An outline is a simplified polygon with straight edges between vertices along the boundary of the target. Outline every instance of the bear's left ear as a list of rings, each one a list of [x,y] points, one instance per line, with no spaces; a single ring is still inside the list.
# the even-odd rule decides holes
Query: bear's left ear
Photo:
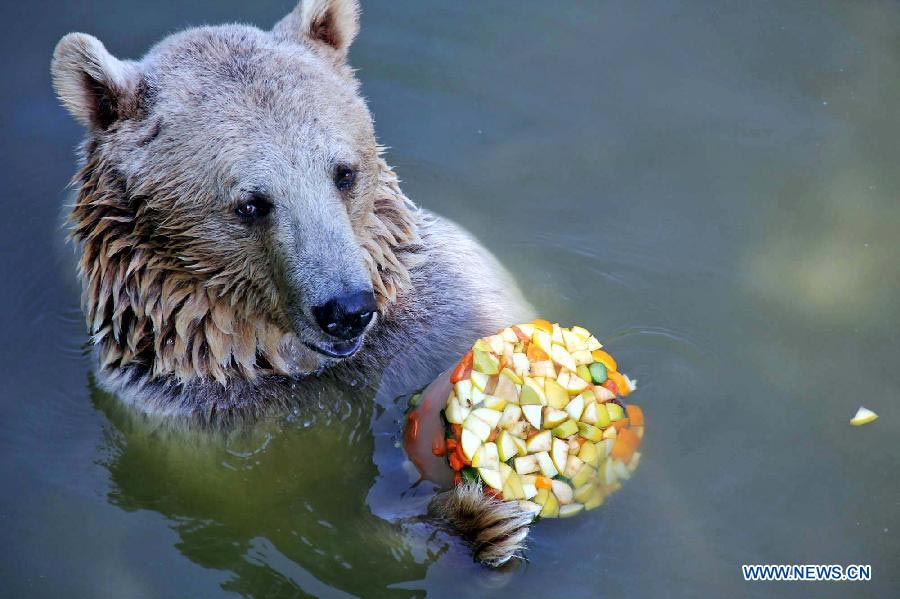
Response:
[[[276,24],[272,32],[279,37],[309,44],[314,48],[323,51],[341,64],[345,61],[349,47],[359,30],[359,17],[360,9],[358,0],[301,0],[294,10]]]

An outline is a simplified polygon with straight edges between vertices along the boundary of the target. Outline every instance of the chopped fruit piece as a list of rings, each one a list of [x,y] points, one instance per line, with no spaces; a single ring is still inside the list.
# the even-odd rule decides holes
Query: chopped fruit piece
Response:
[[[517,374],[523,377],[528,375],[530,371],[530,367],[531,363],[524,353],[513,353],[512,360],[512,364],[514,369]]]
[[[545,380],[544,389],[547,405],[560,410],[564,409],[569,402],[569,395],[566,389],[564,388],[555,380],[549,378]]]
[[[445,409],[445,417],[449,423],[461,424],[469,414],[470,410],[462,407],[457,399],[453,398],[447,405]]]
[[[591,335],[590,331],[580,326],[576,325],[570,328],[571,332],[579,337],[584,340],[588,339]]]
[[[557,499],[553,493],[548,493],[547,497],[540,513],[540,517],[549,518],[558,517],[559,511],[559,504]]]
[[[477,470],[479,475],[484,482],[484,483],[493,488],[498,490],[502,490],[503,486],[500,473],[498,470],[483,468],[478,468]]]
[[[548,333],[552,332],[553,328],[552,324],[548,321],[543,319],[534,319],[531,323],[534,329],[539,329]],[[519,325],[520,329],[523,325]]]
[[[587,350],[579,350],[571,352],[571,354],[577,365],[588,365],[594,361],[591,352]]]
[[[578,454],[579,459],[586,464],[589,464],[595,467],[599,464],[600,455],[599,454],[594,443],[584,443],[581,448]]]
[[[492,426],[477,417],[473,414],[470,414],[463,423],[464,430],[468,430],[477,436],[482,442],[487,440],[491,433]]]
[[[593,495],[596,489],[595,484],[586,483],[575,489],[573,496],[574,501],[580,503],[586,503]]]
[[[529,404],[542,405],[546,403],[545,394],[543,388],[537,384],[535,380],[531,378],[525,378],[519,397],[519,404],[523,406]]]
[[[552,492],[557,498],[561,506],[571,503],[573,499],[574,491],[572,487],[566,482],[559,480],[551,480],[552,488]]]
[[[505,480],[503,488],[504,499],[526,499],[524,489],[519,476],[513,473]]]
[[[635,452],[631,460],[628,464],[628,468],[630,472],[634,472],[639,464],[641,456],[641,452]]]
[[[558,472],[564,472],[567,464],[568,456],[568,445],[560,439],[554,438],[552,442],[551,458],[555,467]]]
[[[548,353],[539,348],[533,343],[529,343],[525,351],[526,357],[531,364],[542,361],[547,361],[550,359]]]
[[[602,346],[599,342],[594,336],[590,336],[586,341],[586,346],[589,351],[594,351],[602,348]]]
[[[500,419],[498,425],[504,428],[508,428],[522,417],[522,410],[520,406],[513,404],[507,404],[504,408]]]
[[[461,440],[460,445],[462,452],[468,460],[471,460],[481,445],[481,439],[476,435],[467,429],[463,429],[461,436]]]
[[[577,367],[577,364],[568,351],[561,345],[552,344],[550,354],[552,361],[571,371],[575,371]]]
[[[599,429],[591,425],[584,423],[578,423],[579,433],[580,435],[590,441],[600,441],[603,437],[603,432]]]
[[[557,383],[567,390],[568,395],[576,395],[586,390],[590,385],[590,383],[573,373],[563,370],[557,379]]]
[[[536,486],[532,483],[526,483],[522,483],[523,494],[525,498],[529,500],[533,498],[537,494],[537,490]]]
[[[600,362],[593,362],[589,367],[589,371],[592,381],[596,385],[601,385],[607,380],[608,374],[606,366]]]
[[[573,516],[579,513],[584,509],[584,505],[580,503],[572,503],[567,505],[561,505],[558,512],[558,516],[561,518],[565,518]]]
[[[539,453],[534,454],[537,460],[541,473],[545,476],[551,478],[557,475],[558,471],[555,466],[548,452],[544,451]]]
[[[566,476],[570,478],[576,475],[581,468],[585,463],[578,457],[570,453],[568,456],[565,468],[562,473]],[[587,446],[592,444],[586,443]]]
[[[496,410],[484,407],[473,410],[469,417],[474,416],[488,424],[491,428],[495,428],[498,424],[502,414]]]
[[[513,384],[513,390],[516,384],[520,385],[523,383],[523,379],[513,370],[507,367],[502,369],[500,374],[502,375],[501,379],[504,380],[509,379]]]
[[[471,390],[471,402],[473,406],[481,404],[484,400],[486,396],[484,392],[480,390],[473,386]]]
[[[504,340],[511,343],[515,343],[519,341],[518,337],[511,327],[506,327],[508,328],[503,329],[500,333]]]
[[[602,505],[604,500],[604,494],[597,489],[595,489],[594,495],[588,500],[584,503],[585,510],[591,510],[596,508]]]
[[[584,408],[584,399],[582,395],[579,395],[569,401],[565,408],[565,410],[572,419],[576,421],[580,419]]]
[[[516,472],[521,475],[538,472],[540,469],[537,458],[533,455],[524,456],[515,458],[513,462]]]
[[[552,483],[550,478],[545,476],[537,476],[535,480],[535,484],[536,488],[550,490],[552,487]]]
[[[570,418],[566,411],[560,410],[549,406],[543,407],[542,427],[546,429],[553,429]]]
[[[525,418],[529,424],[538,429],[541,428],[542,414],[542,406],[530,404],[522,406],[522,411]]]
[[[576,374],[583,380],[590,383],[592,379],[587,365],[583,364],[579,364],[576,370]]]
[[[483,401],[484,408],[499,412],[505,409],[505,407],[507,404],[507,400],[498,397],[493,395],[486,395]]]
[[[603,386],[594,386],[593,391],[598,402],[603,403],[616,399],[616,394],[607,388]]]
[[[535,377],[542,377],[555,378],[557,375],[556,369],[551,360],[543,360],[532,363],[531,370],[531,375]]]
[[[635,450],[635,447],[619,436],[614,442],[610,456],[612,458],[626,463],[631,460]]]
[[[475,349],[473,357],[473,371],[475,371],[491,375],[499,373],[499,360],[493,353]]]
[[[473,387],[470,379],[467,378],[456,383],[454,389],[457,397],[460,403],[463,407],[470,407],[472,404],[472,391]]]
[[[562,335],[563,341],[567,350],[570,352],[586,349],[586,340],[570,331],[563,330]]]
[[[480,469],[483,468],[498,470],[500,465],[500,461],[498,455],[498,449],[496,443],[486,443],[481,446],[472,459],[472,466]]]
[[[450,380],[451,384],[455,384],[458,382],[468,378],[472,369],[473,357],[473,352],[469,350],[463,357],[451,373]]]
[[[489,375],[477,371],[473,371],[470,376],[470,379],[474,387],[480,390],[480,391],[484,391],[490,377]]]
[[[553,436],[560,438],[567,438],[578,433],[578,424],[576,421],[569,419],[551,430]]]
[[[617,372],[608,373],[609,379],[615,383],[619,396],[624,397],[628,396],[631,391],[631,387],[622,374]]]
[[[551,334],[552,342],[556,344],[563,344],[562,330],[558,323],[554,323],[552,326],[552,330]]]
[[[552,445],[552,436],[550,431],[541,431],[526,441],[526,448],[529,453],[545,452],[550,450]]]
[[[612,446],[614,445],[614,439],[605,439],[595,445],[601,454],[601,461],[611,453]]]
[[[506,343],[502,336],[503,335],[494,335],[483,338],[489,345],[492,352],[499,355],[504,353],[504,350]],[[477,356],[474,357],[477,359]]]
[[[526,441],[516,436],[512,436],[512,440],[516,448],[517,454],[524,457],[527,453]]]
[[[513,440],[513,436],[506,430],[500,432],[497,438],[496,444],[500,461],[506,462],[519,454],[516,445]]]
[[[860,426],[871,422],[878,418],[878,415],[874,412],[864,407],[860,407],[854,417],[850,420],[850,424],[856,426]]]
[[[629,428],[623,428],[618,430],[617,441],[622,441],[630,445],[636,449],[640,447],[641,439],[637,436],[635,432]],[[629,460],[625,460],[626,462]]]
[[[552,340],[550,333],[539,329],[536,329],[533,335],[532,339],[534,346],[542,351],[549,356],[550,354],[551,356]]]
[[[624,411],[620,405],[613,402],[608,403],[604,404],[606,408],[608,414],[611,421],[615,421],[621,419],[625,417]]]
[[[621,480],[626,480],[631,477],[631,473],[623,462],[616,460],[614,462],[614,466],[617,477]]]
[[[609,372],[613,372],[617,371],[617,363],[611,355],[605,351],[600,349],[592,351],[592,356],[595,361],[603,364]]]
[[[572,478],[572,484],[576,487],[580,487],[589,481],[596,473],[595,469],[591,466],[583,463],[579,470],[575,474]]]
[[[626,411],[632,427],[644,427],[644,418],[642,409],[638,406],[633,404],[628,404],[626,407]]]

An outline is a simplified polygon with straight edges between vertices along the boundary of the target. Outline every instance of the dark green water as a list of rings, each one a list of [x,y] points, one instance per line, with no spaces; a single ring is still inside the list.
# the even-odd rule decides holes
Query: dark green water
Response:
[[[95,33],[120,57],[137,57],[161,36],[190,24],[241,20],[267,27],[290,8],[290,2],[170,2],[3,3],[2,170],[0,233],[0,595],[10,597],[423,596],[569,597],[896,596],[900,593],[900,368],[900,6],[886,2],[546,3],[364,2],[363,31],[352,53],[384,143],[411,199],[467,226],[510,267],[541,314],[563,322],[579,321],[597,333],[641,387],[633,399],[644,406],[649,423],[641,466],[633,480],[590,516],[538,524],[531,537],[528,563],[498,574],[485,571],[451,538],[413,519],[428,494],[411,489],[390,436],[391,427],[369,397],[327,397],[288,418],[220,438],[174,435],[135,420],[112,399],[93,391],[71,258],[59,224],[80,130],[57,104],[49,87],[48,60],[56,40],[70,29]],[[741,563],[872,564],[869,583],[744,583]],[[861,403],[882,415],[871,426],[852,428],[847,421]]]

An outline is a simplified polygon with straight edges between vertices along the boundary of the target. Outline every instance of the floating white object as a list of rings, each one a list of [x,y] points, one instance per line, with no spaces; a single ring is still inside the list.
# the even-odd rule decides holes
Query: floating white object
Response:
[[[850,420],[850,424],[854,426],[860,426],[871,422],[878,418],[878,415],[874,412],[866,408],[861,406],[858,410],[854,417]]]

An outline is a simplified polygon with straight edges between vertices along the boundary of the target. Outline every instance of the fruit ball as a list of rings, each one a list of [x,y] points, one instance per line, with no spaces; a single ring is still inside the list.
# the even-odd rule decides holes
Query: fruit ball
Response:
[[[453,472],[453,483],[476,482],[482,485],[484,492],[501,500],[515,501],[535,518],[568,517],[600,506],[608,495],[620,487],[620,481],[630,478],[639,463],[644,427],[643,410],[624,401],[635,388],[635,383],[621,373],[615,360],[589,331],[579,326],[568,328],[542,320],[507,327],[497,334],[478,339],[449,375],[449,384],[442,387],[445,398],[441,412],[443,429],[432,445],[433,454],[446,460]]]

